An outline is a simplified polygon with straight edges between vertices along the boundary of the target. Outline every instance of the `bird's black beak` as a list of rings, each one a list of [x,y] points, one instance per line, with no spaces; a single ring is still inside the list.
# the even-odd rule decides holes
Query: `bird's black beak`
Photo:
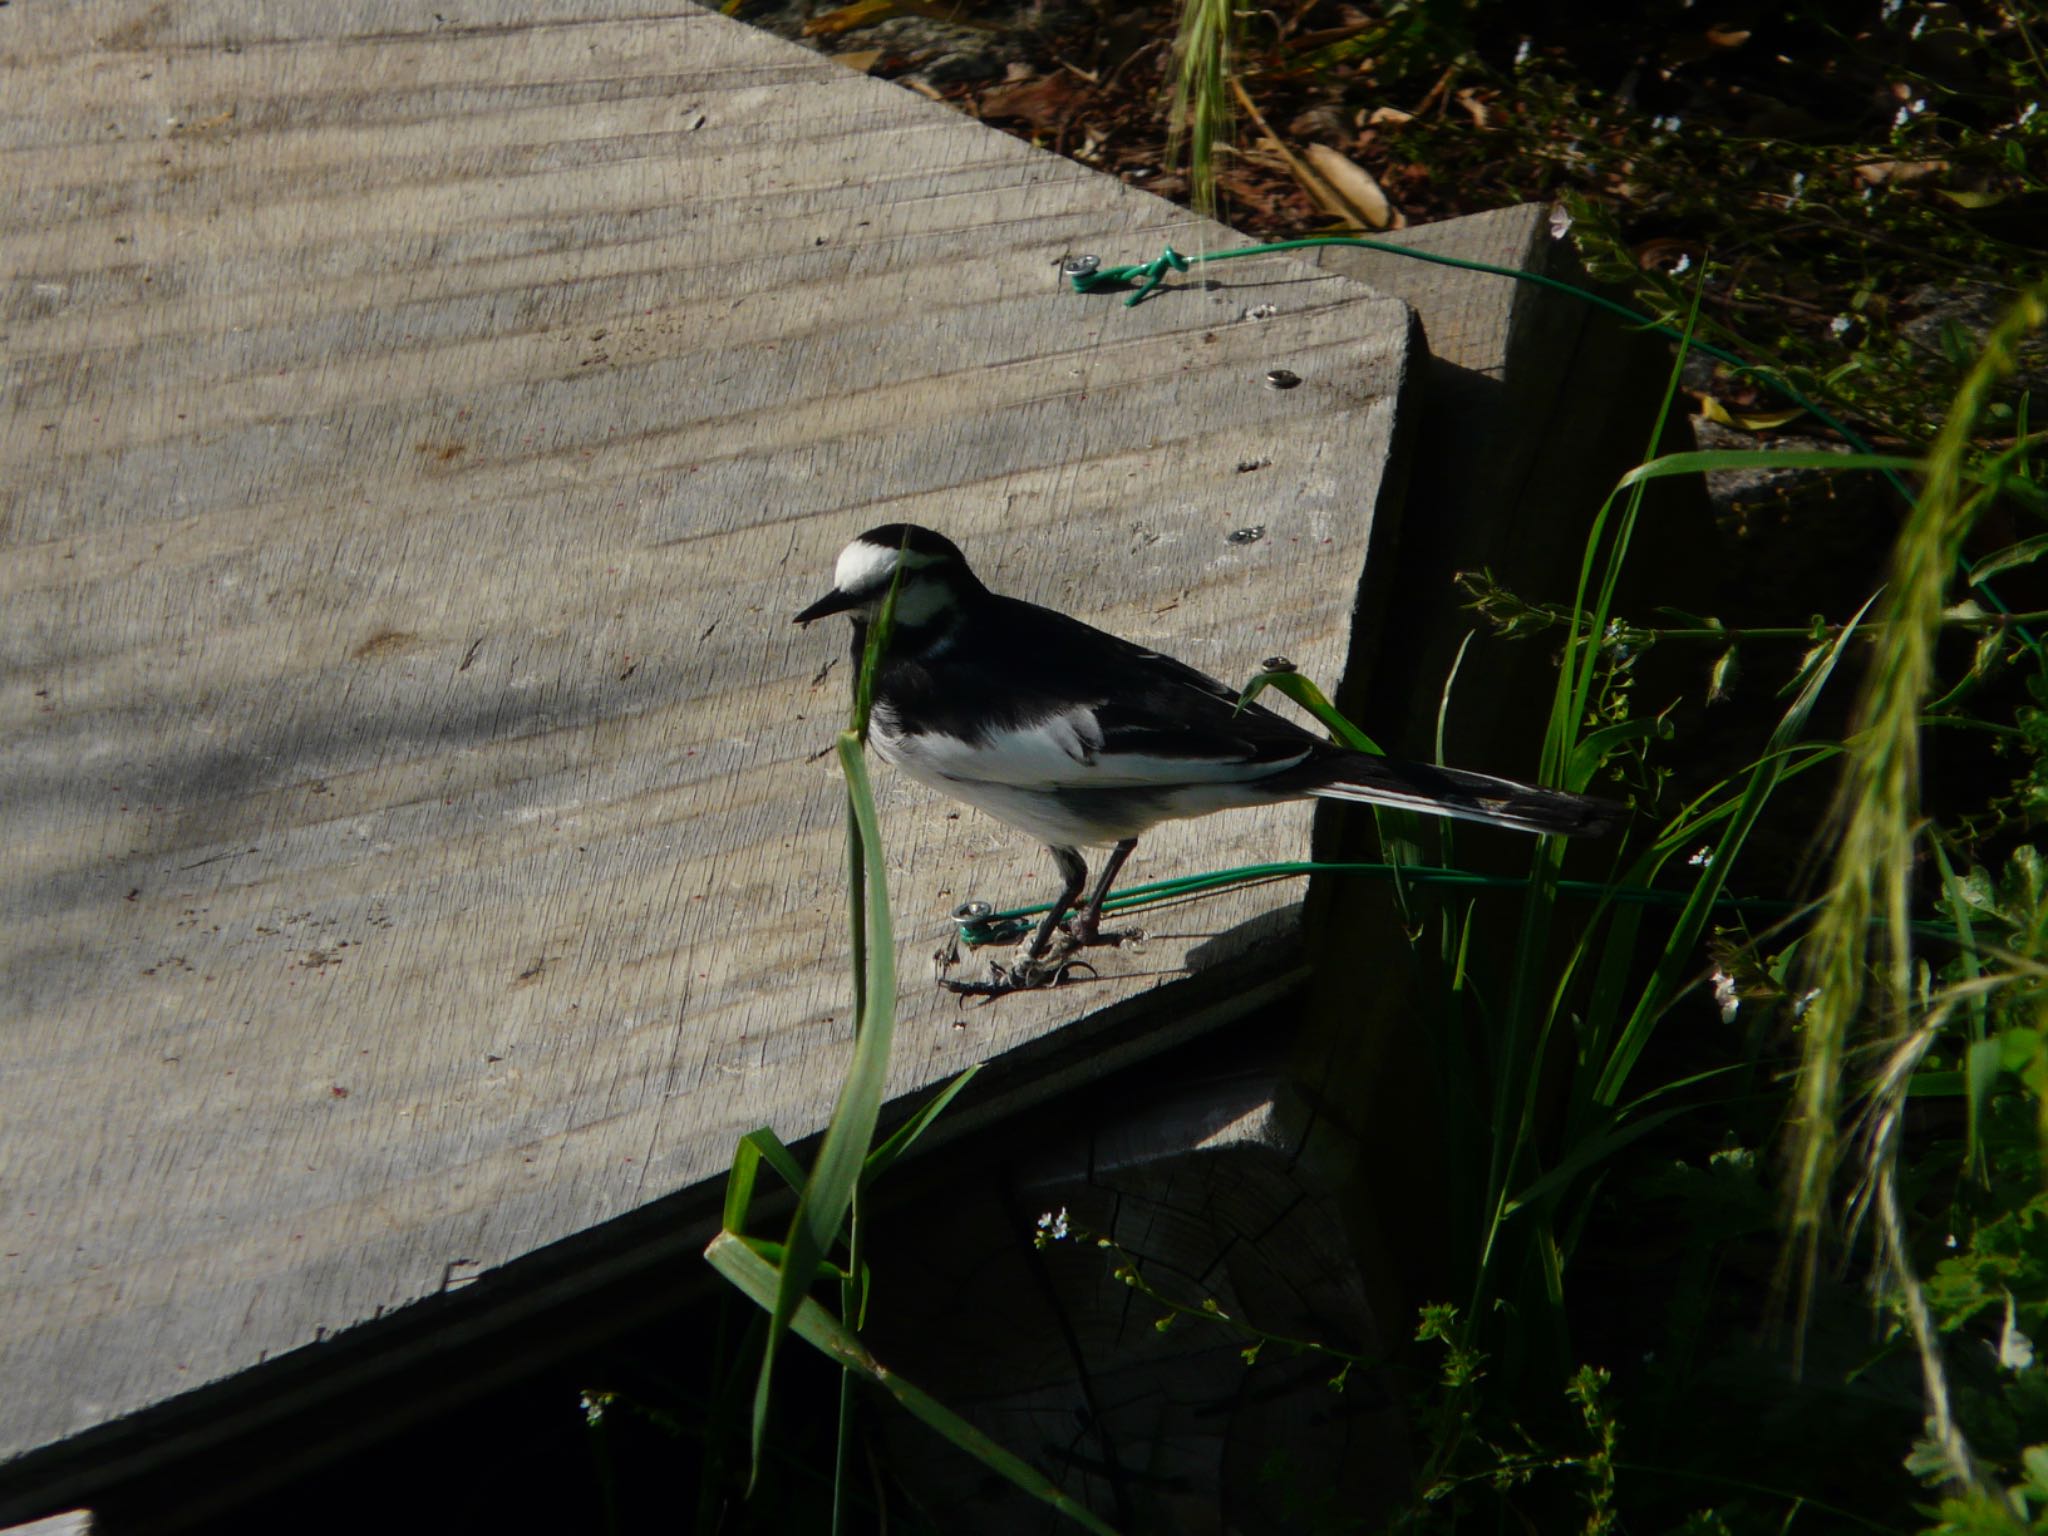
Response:
[[[815,620],[851,609],[859,605],[859,600],[835,589],[797,614],[793,621],[799,624],[807,624]]]

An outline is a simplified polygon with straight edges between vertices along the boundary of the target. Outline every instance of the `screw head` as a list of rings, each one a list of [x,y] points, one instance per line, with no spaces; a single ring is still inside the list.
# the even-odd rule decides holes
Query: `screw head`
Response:
[[[953,920],[960,922],[980,922],[992,916],[995,910],[991,902],[979,900],[968,900],[959,904],[952,912]]]
[[[1234,530],[1227,535],[1227,542],[1236,545],[1248,545],[1256,543],[1265,537],[1267,531],[1265,525],[1253,525]]]
[[[1062,264],[1063,275],[1069,278],[1092,276],[1101,268],[1102,263],[1100,257],[1092,254],[1082,254],[1067,257]]]
[[[1273,369],[1266,374],[1265,381],[1268,387],[1278,390],[1286,390],[1295,388],[1302,383],[1301,377],[1288,369]]]

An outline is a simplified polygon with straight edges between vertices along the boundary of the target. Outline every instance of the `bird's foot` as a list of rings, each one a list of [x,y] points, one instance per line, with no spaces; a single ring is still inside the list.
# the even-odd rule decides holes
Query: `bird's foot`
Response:
[[[1063,930],[1054,937],[1042,953],[1033,953],[1029,944],[1021,946],[1012,963],[990,962],[990,980],[976,982],[952,980],[941,976],[940,985],[957,995],[992,998],[1015,992],[1053,987],[1063,983],[1075,969],[1085,969],[1092,975],[1095,969],[1085,961],[1076,959],[1074,951],[1081,946]]]
[[[1105,931],[1100,928],[1100,919],[1080,915],[1069,919],[1062,927],[1062,935],[1074,948],[1093,947],[1119,947],[1127,943],[1137,944],[1146,937],[1145,929],[1134,927],[1126,929]]]

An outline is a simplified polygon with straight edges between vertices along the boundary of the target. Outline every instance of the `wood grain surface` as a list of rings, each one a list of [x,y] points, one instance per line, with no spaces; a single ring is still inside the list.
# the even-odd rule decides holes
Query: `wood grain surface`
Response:
[[[1411,324],[1404,305],[1288,261],[1243,262],[1136,309],[1061,291],[1056,263],[1075,250],[1122,262],[1238,236],[710,12],[407,6],[19,4],[0,12],[0,551],[0,1457],[20,1457],[350,1329],[721,1173],[737,1134],[766,1123],[793,1141],[823,1124],[847,1050],[842,794],[824,750],[845,714],[844,634],[792,627],[852,532],[902,518],[945,529],[995,587],[1055,604],[1236,680],[1277,651],[1333,681],[1352,651],[1355,597],[1382,515]],[[1049,894],[1040,850],[881,771],[904,983],[894,1095],[1101,1019],[1170,1022],[1288,925],[1299,887],[1262,887],[1168,913],[1143,954],[1111,956],[1099,981],[964,1012],[934,992],[924,960],[957,900]],[[1132,879],[1307,854],[1311,811],[1297,805],[1164,829],[1141,848]]]

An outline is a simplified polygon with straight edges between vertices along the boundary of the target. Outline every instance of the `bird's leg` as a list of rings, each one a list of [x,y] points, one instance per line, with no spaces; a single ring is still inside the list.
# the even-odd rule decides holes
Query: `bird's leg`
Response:
[[[983,982],[955,981],[941,977],[941,985],[955,994],[989,999],[1013,992],[1058,985],[1076,965],[1093,970],[1074,958],[1075,950],[1098,943],[1120,943],[1131,934],[1100,934],[1101,906],[1114,880],[1138,841],[1131,837],[1116,844],[1087,903],[1075,911],[1087,881],[1087,866],[1076,848],[1061,846],[1048,847],[1062,877],[1062,890],[1010,965],[991,962],[991,979]],[[1073,910],[1073,919],[1062,929],[1061,922]]]
[[[1086,885],[1087,867],[1076,848],[1053,846],[1048,848],[1062,876],[1062,889],[1042,921],[1019,949],[1011,965],[991,961],[989,982],[965,982],[942,979],[941,985],[958,995],[991,998],[1013,992],[1055,985],[1063,979],[1073,962],[1069,957],[1077,946],[1069,934],[1060,929],[1060,922],[1079,900]]]
[[[1045,956],[1053,934],[1058,930],[1061,920],[1080,898],[1086,885],[1087,871],[1085,862],[1075,847],[1048,847],[1064,882],[1062,889],[1022,952],[1022,959],[1033,962]]]
[[[1112,884],[1138,842],[1135,837],[1119,841],[1103,866],[1095,888],[1085,904],[1068,925],[1068,933],[1078,946],[1089,946],[1104,943],[1120,943],[1127,934],[1101,935],[1100,928],[1102,906]]]

